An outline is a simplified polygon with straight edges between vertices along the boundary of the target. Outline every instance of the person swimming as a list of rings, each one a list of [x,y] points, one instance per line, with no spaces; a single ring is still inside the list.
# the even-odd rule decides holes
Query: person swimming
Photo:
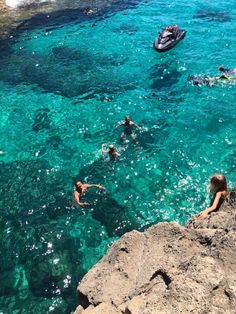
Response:
[[[202,77],[198,76],[194,76],[192,75],[188,77],[188,81],[190,81],[193,85],[200,86],[210,86],[210,87],[214,85],[215,85],[215,83],[217,79],[213,77],[209,77],[205,76]]]
[[[83,183],[79,181],[77,181],[74,183],[75,189],[74,194],[74,198],[77,204],[81,206],[87,206],[90,204],[86,202],[81,202],[80,199],[82,195],[86,193],[89,188],[94,187],[101,189],[105,189],[106,188],[101,185],[97,184],[91,184]]]
[[[123,126],[124,129],[120,137],[122,141],[125,141],[129,135],[135,143],[136,144],[138,143],[136,137],[136,133],[135,135],[134,128],[141,130],[141,127],[140,127],[132,121],[129,115],[126,115],[123,122],[122,122],[116,126],[116,128],[122,126]]]
[[[236,68],[234,69],[232,69],[226,68],[222,66],[220,66],[219,69],[219,71],[224,72],[226,74],[236,74]]]
[[[229,191],[227,185],[226,177],[222,174],[216,174],[211,177],[210,182],[209,190],[213,195],[213,197],[210,204],[210,207],[204,210],[197,215],[198,219],[203,219],[207,217],[211,212],[216,211],[220,208],[223,203],[228,195],[229,195]]]
[[[215,77],[211,77],[205,76],[202,77],[198,76],[194,76],[192,75],[188,77],[188,81],[190,81],[193,85],[200,86],[207,86],[211,87],[217,85],[215,84],[224,83],[230,83],[234,80],[236,80],[236,77],[234,78],[227,74],[223,74],[223,75]]]
[[[110,158],[110,160],[115,160],[117,156],[118,157],[121,155],[116,151],[116,147],[114,145],[110,145],[109,144],[108,149],[104,149],[104,147],[108,144],[102,144],[102,149],[101,149],[103,153],[108,154]]]

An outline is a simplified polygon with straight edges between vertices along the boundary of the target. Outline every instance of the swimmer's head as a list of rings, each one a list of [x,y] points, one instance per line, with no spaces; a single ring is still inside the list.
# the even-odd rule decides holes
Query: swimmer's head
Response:
[[[78,181],[77,180],[74,184],[76,188],[78,188],[82,186],[82,182]]]
[[[226,70],[222,65],[220,68],[219,66],[219,71],[225,72],[224,71]]]
[[[128,122],[131,120],[129,115],[126,115],[125,117],[125,121]]]
[[[109,150],[111,151],[115,151],[115,146],[113,145],[109,145]]]
[[[216,192],[227,190],[227,184],[226,177],[222,174],[216,174],[212,176],[210,180],[210,184],[209,189],[211,193],[218,193]]]
[[[197,77],[198,76],[191,75],[188,77],[188,81],[194,81]]]

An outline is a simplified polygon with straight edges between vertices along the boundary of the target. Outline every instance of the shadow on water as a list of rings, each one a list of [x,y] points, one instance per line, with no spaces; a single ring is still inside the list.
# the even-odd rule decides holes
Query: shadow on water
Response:
[[[154,121],[149,119],[144,119],[142,120],[142,124],[148,127],[148,128],[137,134],[137,139],[140,146],[145,149],[154,149],[159,147],[160,149],[160,142],[161,144],[163,138],[165,138],[165,134],[168,133],[168,129],[169,125],[165,118],[155,118],[155,125],[153,125]]]
[[[222,11],[218,11],[209,9],[204,9],[197,11],[197,12],[193,17],[193,18],[202,19],[206,20],[210,22],[214,22],[215,21],[223,23],[226,22],[230,22],[232,19],[230,15],[226,12]]]
[[[95,65],[102,66],[100,65],[109,66],[115,66],[113,67],[119,66],[125,63],[128,59],[127,57],[122,57],[118,54],[99,55],[99,57],[90,53],[87,51],[81,49],[77,49],[71,48],[68,46],[59,46],[61,47],[56,47],[52,49],[52,51],[53,55],[56,59],[61,60],[65,63],[66,62],[71,63],[71,61],[76,61],[80,62],[79,67],[80,71],[86,73],[87,73],[90,68],[97,66]]]
[[[138,28],[137,26],[133,24],[129,24],[125,23],[126,24],[123,24],[119,27],[114,29],[115,34],[116,33],[120,33],[118,34],[122,33],[130,35],[133,35],[137,33],[138,32]]]
[[[22,83],[35,84],[46,91],[64,96],[69,98],[79,96],[87,98],[101,97],[100,94],[111,95],[135,88],[133,80],[130,76],[117,77],[117,75],[112,75],[115,67],[122,64],[127,60],[114,56],[97,56],[92,54],[87,51],[83,50],[70,49],[69,47],[55,47],[52,51],[52,55],[47,55],[39,54],[35,55],[24,51],[14,55],[10,55],[2,60],[2,66],[0,70],[0,79],[14,85]],[[43,115],[39,113],[39,118]]]
[[[0,38],[0,60],[3,57],[5,57],[9,55],[10,55],[11,51],[11,45],[9,40],[8,39],[2,40]]]
[[[177,70],[176,69],[171,67],[171,65],[167,64],[157,64],[153,66],[152,66],[150,70],[150,74],[149,77],[151,81],[152,79],[152,85],[151,83],[150,88],[156,90],[164,88],[170,88],[178,82],[181,76],[181,73]]]

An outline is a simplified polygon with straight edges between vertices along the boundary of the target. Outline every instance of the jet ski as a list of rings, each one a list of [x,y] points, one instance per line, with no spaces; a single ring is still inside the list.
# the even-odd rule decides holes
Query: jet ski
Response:
[[[154,48],[159,52],[167,51],[168,50],[172,48],[181,40],[185,37],[186,33],[186,31],[184,30],[180,30],[178,26],[175,24],[170,26],[169,26],[162,30],[162,31],[156,39],[155,38],[154,44]]]

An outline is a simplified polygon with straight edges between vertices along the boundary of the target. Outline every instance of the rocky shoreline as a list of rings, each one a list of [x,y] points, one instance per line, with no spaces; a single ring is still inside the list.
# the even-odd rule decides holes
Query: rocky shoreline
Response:
[[[71,1],[67,0],[51,0],[39,3],[41,2],[30,0],[22,0],[21,5],[18,7],[13,8],[9,6],[7,6],[5,0],[0,0],[0,39],[4,39],[8,38],[12,31],[13,31],[22,23],[30,19],[36,15],[41,14],[49,14],[58,11],[58,12],[69,9],[75,10],[78,9],[86,15],[90,15],[92,16],[102,10],[111,7],[115,4],[120,2],[117,0],[75,0]]]
[[[185,228],[176,223],[159,223],[151,227],[143,233],[136,231],[129,232],[123,236],[110,248],[108,252],[86,275],[78,286],[78,292],[81,303],[73,314],[169,314],[173,313],[226,314],[236,314],[236,200],[235,193],[231,193],[231,197],[218,212],[212,213],[208,218],[201,220],[194,218]]]
[[[46,13],[51,11],[52,9],[50,4],[44,4],[36,7],[20,8],[12,8],[6,5],[5,1],[4,0],[0,0],[0,13],[1,17],[0,22],[0,39],[6,39],[13,30],[18,27],[21,23],[39,13]]]

